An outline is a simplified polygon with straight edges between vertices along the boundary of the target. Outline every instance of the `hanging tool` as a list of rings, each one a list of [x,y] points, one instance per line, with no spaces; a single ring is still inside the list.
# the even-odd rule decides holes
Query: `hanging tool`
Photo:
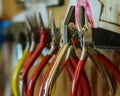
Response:
[[[81,29],[80,32],[84,34],[83,35],[81,38],[82,38],[81,44],[82,42],[81,46],[82,44],[82,51],[80,60],[78,64],[77,63],[77,68],[74,74],[73,80],[72,83],[71,96],[76,96],[76,90],[78,87],[79,79],[78,79],[81,75],[85,64],[87,60],[89,52],[88,51],[89,48],[92,44],[92,46],[94,45],[92,41],[92,30],[90,26],[86,15],[85,16],[85,20],[86,20],[85,24],[86,24],[84,28],[79,28]],[[99,60],[104,64],[105,64],[108,69],[112,71],[117,80],[119,81],[120,77],[120,72],[114,65],[114,64],[103,55],[99,53],[99,52],[94,49],[93,48],[93,52],[95,50],[96,53],[95,54],[97,58],[95,58]],[[91,94],[89,93],[88,93],[89,95]],[[82,31],[84,32],[81,32]]]
[[[30,52],[29,56],[30,55],[31,56],[26,57],[29,58],[26,60],[29,60],[24,63],[27,63],[23,65],[25,65],[22,69],[22,74],[21,72],[20,79],[24,80],[23,81],[24,91],[26,92],[24,92],[26,95],[27,89],[27,75],[29,71],[30,68],[34,62],[40,54],[43,49],[49,42],[47,42],[49,34],[48,36],[49,33],[47,28],[47,31],[45,28],[43,32],[43,30],[44,29],[39,29],[41,30],[39,30],[41,35],[39,44],[38,44],[36,49],[34,51],[34,42],[32,42]],[[43,18],[40,18],[40,22],[42,19]],[[41,27],[42,28],[42,26],[45,26],[43,25],[41,25]]]
[[[28,34],[27,39],[28,39],[26,43],[26,47],[24,51],[23,52],[22,58],[20,60],[19,58],[18,64],[17,64],[13,73],[12,80],[12,89],[14,96],[20,96],[19,87],[19,75],[21,70],[23,66],[25,61],[26,61],[27,57],[27,56],[29,53],[30,44],[30,40],[31,36],[30,38],[30,32],[29,34],[30,27],[29,28],[28,27],[28,24],[27,27],[28,28],[29,30],[28,29],[27,32],[28,33],[27,36]]]
[[[110,75],[109,77],[105,69],[101,64],[100,62],[96,60],[94,55],[92,51],[90,49],[88,50],[90,59],[92,60],[99,71],[101,75],[105,78],[106,82],[106,83],[108,86],[109,90],[110,88],[110,93],[111,95],[109,96],[114,96],[114,92],[110,78]],[[85,11],[83,6],[80,6],[79,11],[80,9],[80,13],[81,15],[79,21],[80,19],[80,23],[76,17],[76,23],[78,26],[79,33],[81,30],[83,26],[84,27],[85,22],[84,21],[84,16],[85,18],[84,13]],[[83,34],[82,32],[81,34],[79,34],[79,39]],[[109,81],[109,84],[107,84],[108,83]],[[82,39],[81,40],[82,42]],[[81,46],[82,46],[82,45],[81,44]]]
[[[60,46],[61,46],[61,47],[57,55],[57,57],[55,63],[52,68],[46,80],[43,91],[42,96],[49,96],[50,95],[52,90],[53,84],[56,80],[56,79],[62,70],[61,71],[61,67],[66,57],[66,55],[68,51],[67,51],[69,48],[72,38],[68,39],[70,34],[66,33],[68,32],[68,28],[66,24],[63,28],[65,28],[64,32],[63,30],[64,34],[62,32],[63,37],[62,35],[61,40],[62,38]],[[69,22],[69,20],[67,19],[66,22],[70,23]],[[71,8],[75,9],[74,8],[73,5]],[[75,20],[71,18],[71,17],[68,19],[70,19]],[[71,15],[75,16],[72,14],[71,14]],[[73,9],[72,11],[74,11]],[[67,18],[69,17],[65,17]],[[74,34],[76,34],[75,32]],[[71,10],[70,11],[71,13]]]
[[[44,91],[43,91],[45,83],[46,83],[47,77],[52,69],[54,65],[53,65],[48,68],[50,69],[48,69],[43,77],[43,79],[41,81],[39,90],[38,95],[38,96],[42,96],[42,95]],[[65,65],[68,61],[68,59],[70,55],[70,51],[68,51],[66,57],[66,58],[62,64],[62,66],[58,72],[58,76],[60,74]],[[61,42],[62,43],[65,41],[67,40],[63,40],[64,36],[63,38],[64,34],[62,34],[61,39],[62,39]],[[63,29],[63,27],[60,28]],[[61,30],[62,32],[64,31],[62,30]],[[62,46],[62,44],[59,45]],[[63,24],[63,23],[62,22],[62,24]],[[69,50],[69,49],[68,48],[68,50]],[[55,63],[55,60],[54,61]]]
[[[51,41],[49,40],[49,36],[48,33],[49,35],[49,30],[48,29],[44,29],[44,26],[43,28],[44,25],[41,25],[40,28],[42,28],[38,31],[40,31],[40,39],[39,44],[38,44],[36,49],[34,51],[32,55],[27,63],[27,65],[24,69],[21,76],[21,78],[23,81],[25,77],[26,78],[29,70],[37,58],[40,54],[44,47],[48,45],[50,43],[47,41]],[[42,21],[42,18],[39,19]]]
[[[51,27],[51,39],[52,37],[51,47],[47,55],[45,56],[44,57],[41,62],[37,65],[34,71],[35,72],[33,72],[28,84],[27,96],[33,96],[34,88],[36,81],[39,75],[45,66],[48,62],[49,60],[55,52],[55,50],[56,52],[58,48],[57,48],[59,44],[59,40],[61,39],[57,38],[59,35],[56,29],[55,24],[54,18],[52,12],[50,12]]]
[[[20,96],[19,87],[19,73],[23,65],[25,60],[28,53],[29,46],[28,48],[28,46],[30,45],[26,45],[26,47],[24,51],[23,52],[22,58],[20,59],[19,60],[17,64],[13,73],[12,80],[12,91],[14,95],[15,96]]]
[[[79,79],[82,75],[82,73],[84,69],[84,64],[86,63],[88,55],[87,51],[87,47],[85,46],[89,46],[87,45],[91,43],[89,43],[90,41],[90,39],[88,39],[88,34],[90,37],[90,34],[89,34],[91,31],[91,29],[88,23],[88,21],[85,15],[85,28],[87,29],[81,28],[80,32],[86,36],[87,37],[83,37],[83,39],[81,36],[82,40],[84,40],[80,42],[82,42],[81,46],[82,44],[82,49],[81,56],[76,68],[73,79],[72,84],[71,92],[71,96],[77,96],[77,91],[76,91],[78,87],[79,81]],[[90,90],[89,89],[87,93],[86,91],[87,96],[91,96]]]

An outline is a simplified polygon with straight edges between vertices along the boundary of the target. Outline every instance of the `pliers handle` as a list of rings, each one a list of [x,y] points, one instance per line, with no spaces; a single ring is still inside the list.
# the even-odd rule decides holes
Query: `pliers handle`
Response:
[[[53,59],[52,60],[52,61],[49,67],[43,77],[40,83],[39,91],[38,92],[38,96],[42,96],[42,94],[45,82],[50,71],[53,66],[56,59],[56,54],[55,54]]]
[[[25,60],[28,53],[28,50],[26,48],[23,52],[23,56],[22,57],[18,62],[13,73],[12,78],[12,89],[14,96],[20,96],[19,89],[18,85],[19,87],[19,74],[21,69],[23,65]]]
[[[48,53],[36,67],[34,71],[35,72],[33,72],[28,84],[27,96],[33,96],[34,88],[36,82],[39,75],[42,71],[45,66],[48,62],[54,53],[56,49],[56,48],[57,47],[51,48],[50,52],[51,51],[53,52],[50,54]]]
[[[73,90],[75,90],[74,93],[72,91],[71,94],[72,96],[77,96],[77,90],[78,88],[79,95],[82,96],[80,94],[84,94],[84,96],[91,96],[89,83],[87,77],[85,73],[83,68],[82,71],[83,69],[83,72],[80,74],[82,75],[77,77],[80,82],[79,84],[79,82],[75,84],[77,85],[75,85],[76,87],[77,88],[75,89],[74,89],[75,87],[73,87],[73,84],[72,87]],[[76,57],[72,57],[71,60],[75,68],[76,69],[75,72],[76,72],[77,69],[76,68],[78,68],[78,67],[77,63],[78,64],[83,64],[84,65],[85,62],[83,61],[78,61],[80,60]],[[80,66],[81,66],[83,65],[78,65]],[[76,75],[75,75],[74,76],[78,76]],[[79,73],[78,75],[80,75]],[[76,77],[72,77],[74,78]],[[80,62],[81,62],[82,63],[80,63]],[[75,79],[73,79],[73,80],[74,80]],[[81,93],[81,91],[82,91],[82,92]],[[73,94],[74,95],[72,95],[72,94]],[[75,74],[76,74],[76,73],[75,73]]]
[[[21,75],[21,78],[22,80],[27,77],[28,72],[31,67],[39,55],[43,49],[48,43],[47,41],[49,37],[48,36],[48,29],[47,32],[40,32],[41,36],[40,38],[40,42],[37,46],[37,47],[34,51],[31,57],[30,56],[28,63],[27,61],[27,65],[23,71]]]
[[[42,60],[36,67],[33,73],[32,72],[32,77],[31,75],[30,79],[28,83],[27,96],[33,96],[33,95],[35,84],[39,75],[42,71],[45,66],[48,62],[52,55],[46,55]]]
[[[102,54],[98,54],[97,53],[96,58],[102,62],[111,72],[112,70],[112,72],[118,81],[120,85],[120,72],[116,66],[106,57]]]

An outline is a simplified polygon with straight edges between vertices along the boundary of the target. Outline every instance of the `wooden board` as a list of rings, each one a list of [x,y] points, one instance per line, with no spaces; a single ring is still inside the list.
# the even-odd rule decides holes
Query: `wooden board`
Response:
[[[115,24],[120,25],[120,6],[119,8],[120,4],[120,0],[101,0],[103,4],[103,9],[102,13],[101,20],[111,23]]]

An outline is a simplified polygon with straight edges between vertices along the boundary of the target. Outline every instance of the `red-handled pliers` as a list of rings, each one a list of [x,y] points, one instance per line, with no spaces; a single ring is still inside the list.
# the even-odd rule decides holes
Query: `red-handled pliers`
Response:
[[[30,68],[33,64],[37,58],[40,54],[43,49],[49,42],[48,43],[49,34],[48,36],[49,30],[42,30],[44,29],[40,30],[40,40],[39,44],[38,44],[36,49],[34,51],[31,57],[30,56],[28,63],[27,61],[27,65],[23,70],[21,77],[21,79],[24,79],[27,75]]]
[[[42,78],[41,82],[40,83],[39,91],[38,92],[38,96],[42,96],[43,88],[47,77],[50,71],[53,66],[56,59],[56,54],[55,54],[49,67],[46,72]]]
[[[31,56],[31,57],[34,51],[34,47],[35,47],[34,33],[30,31],[32,30],[32,26],[27,16],[26,16],[26,24],[27,24],[27,28],[29,33],[28,36],[29,37],[30,47],[27,56],[26,56],[26,59],[22,68],[20,72],[20,78],[23,71],[25,67],[25,69]],[[25,80],[23,81],[23,91],[24,91],[24,96],[26,96],[26,93],[27,93],[27,77],[25,77]],[[31,33],[30,32],[31,32]]]
[[[26,96],[27,92],[27,78],[26,76],[24,81],[23,79],[23,86],[24,96]],[[26,67],[27,65],[26,64],[29,60],[33,52],[31,51],[29,51],[26,59],[24,64],[23,68]],[[21,75],[23,70],[23,69],[21,71]]]
[[[56,56],[55,59],[54,58],[50,66],[45,74],[42,79],[40,85],[39,89],[38,96],[43,96],[43,91],[44,93],[43,89],[47,78],[53,66],[56,59]],[[67,65],[66,63],[71,63],[67,61],[69,60],[70,62],[69,56],[71,55],[69,54],[70,52],[71,51],[67,52],[68,54],[64,60],[61,66],[60,70],[58,70],[58,74],[56,75],[59,75],[64,67],[66,66],[67,68],[66,64]],[[71,72],[71,69],[70,70]],[[73,71],[73,70],[72,69],[72,71]]]
[[[82,48],[81,56],[76,68],[73,78],[72,83],[71,92],[71,96],[77,96],[77,92],[78,86],[80,79],[80,77],[81,79],[83,75],[83,78],[85,78],[84,75],[81,74],[84,72],[84,66],[87,60],[88,54],[87,49],[88,51],[88,43],[89,45],[88,35],[91,35],[88,33],[91,33],[91,28],[89,24],[88,19],[85,13],[85,26],[82,28],[81,24],[79,23],[77,19],[76,19],[78,27],[79,35],[80,40],[81,38],[80,44]],[[90,90],[83,90],[86,91],[86,95],[89,96],[91,96]],[[87,85],[87,82],[86,85],[87,87],[83,87],[83,89],[86,88],[88,89],[89,87]],[[83,94],[85,95],[84,92]],[[82,79],[84,80],[86,79]]]
[[[21,77],[21,79],[24,79],[26,77],[29,70],[32,65],[40,54],[44,47],[48,44],[49,44],[49,34],[48,36],[49,32],[49,29],[44,29],[44,26],[43,28],[44,25],[41,25],[41,29],[39,29],[40,34],[40,38],[39,43],[33,53],[30,59],[29,60],[27,65],[23,71]],[[41,20],[42,22],[42,19]]]
[[[32,74],[32,75],[28,83],[27,96],[33,96],[34,88],[36,82],[39,75],[42,71],[45,66],[48,62],[50,58],[51,58],[54,53],[56,49],[57,48],[52,49],[53,52],[52,53],[48,53],[41,61],[36,67],[33,73]],[[51,52],[51,49],[50,50]]]
[[[48,62],[55,52],[56,50],[57,52],[58,47],[57,49],[59,42],[56,41],[61,38],[57,38],[56,34],[58,33],[56,30],[54,18],[52,13],[52,11],[50,15],[51,19],[50,17],[51,21],[51,36],[52,38],[51,47],[48,53],[36,67],[29,81],[28,86],[27,92],[27,96],[33,96],[34,88],[36,81],[39,75],[42,71],[45,66]]]
[[[30,57],[31,58],[28,57],[29,60],[27,61],[25,65],[27,65],[23,68],[22,73],[20,79],[23,80],[23,86],[26,86],[24,87],[26,91],[27,83],[27,75],[29,71],[29,70],[37,58],[40,54],[44,47],[48,45],[50,40],[47,39],[49,39],[49,35],[47,34],[49,34],[49,30],[47,28],[47,30],[43,28],[45,27],[42,28],[42,26],[43,26],[45,25],[42,25],[41,26],[42,29],[39,30],[40,32],[40,41],[36,48]],[[42,20],[41,18],[40,20]]]
[[[74,62],[76,62],[77,61],[73,62],[74,61],[70,59],[74,59],[73,57],[71,58],[70,57],[67,61],[67,63],[66,68],[71,81],[72,81],[72,80],[75,70],[74,64],[78,64]],[[82,96],[83,92],[81,85],[81,83],[79,83],[79,88],[78,86],[77,94],[80,96]]]
[[[77,94],[76,90],[78,87],[79,79],[82,75],[83,69],[88,57],[89,51],[87,51],[91,48],[88,47],[90,47],[89,45],[93,44],[92,41],[91,37],[92,38],[91,34],[92,36],[92,31],[88,22],[87,17],[85,17],[86,23],[85,27],[84,28],[80,28],[80,32],[82,32],[81,38],[82,40],[81,39],[82,51],[80,60],[77,65],[77,66],[73,79],[72,83],[71,96],[77,96]],[[120,84],[120,71],[115,67],[113,63],[102,54],[101,54],[97,51],[94,49],[91,50],[95,51],[92,53],[96,53],[94,54],[96,58],[96,59],[100,61],[104,64],[105,64],[108,69],[113,72],[114,75],[119,82]],[[89,96],[92,94],[87,95]]]
[[[84,72],[84,66],[87,60],[86,53],[87,52],[86,49],[83,49],[81,55],[81,57],[77,65],[73,78],[71,92],[71,96],[77,96],[77,91],[80,81],[82,81],[81,84],[81,86],[83,90],[83,94],[86,96],[91,96],[90,89],[89,85],[88,87],[88,82],[86,78],[86,76]]]
[[[74,89],[74,87],[72,86],[73,89],[75,90],[75,95],[74,96],[77,96],[78,93],[78,96],[82,96],[82,93],[84,96],[90,96],[91,93],[90,93],[90,86],[89,86],[89,83],[86,75],[83,68],[81,68],[82,70],[81,74],[79,74],[77,73],[78,71],[77,72],[75,71],[76,73],[73,74],[78,74],[74,76],[77,76],[78,78],[77,79],[80,81],[76,82],[76,85],[77,87],[75,87],[76,89]],[[84,61],[79,61],[79,59],[76,57],[72,57],[71,60],[74,65],[75,68],[78,68],[83,65],[81,65],[80,64],[83,64],[84,65]],[[81,76],[77,76],[77,75],[81,75]],[[78,66],[77,64],[79,64],[79,67]],[[76,77],[73,77],[73,78],[76,78]],[[78,69],[75,69],[78,70]],[[79,95],[78,92],[79,92]],[[79,88],[77,89],[77,88]],[[79,90],[77,91],[77,90]],[[71,92],[71,93],[73,93]],[[81,62],[81,63],[80,62]],[[74,80],[74,79],[73,79]],[[81,92],[82,91],[82,92]],[[80,93],[81,92],[81,93]],[[80,95],[81,94],[81,95]]]
[[[29,59],[29,62],[28,60],[27,65],[23,70],[21,77],[22,81],[27,75],[29,70],[37,58],[40,54],[43,49],[48,43],[49,42],[47,42],[49,37],[48,36],[48,29],[45,33],[45,31],[40,31],[40,42],[37,46],[32,55]]]

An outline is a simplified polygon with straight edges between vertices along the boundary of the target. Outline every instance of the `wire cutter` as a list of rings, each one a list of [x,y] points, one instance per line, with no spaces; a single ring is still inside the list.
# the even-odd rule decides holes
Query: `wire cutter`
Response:
[[[94,46],[93,42],[92,41],[92,30],[89,24],[87,16],[85,14],[85,25],[83,29],[81,26],[79,26],[80,30],[80,31],[82,34],[80,38],[81,39],[82,51],[80,59],[77,65],[77,67],[75,71],[72,83],[71,96],[77,96],[76,90],[78,87],[79,79],[82,75],[83,69],[86,62],[89,54],[91,53],[88,51],[90,46]],[[119,79],[120,81],[120,74],[119,70],[115,67],[113,63],[102,54],[100,54],[97,50],[93,49],[90,51],[93,51],[95,56],[97,60],[101,61],[109,70],[111,70],[118,81],[120,84]],[[89,92],[87,96],[90,96],[91,95]]]
[[[24,51],[23,52],[22,58],[20,60],[19,58],[18,64],[17,64],[13,73],[12,80],[12,89],[14,96],[20,96],[19,87],[19,75],[21,70],[24,65],[24,63],[26,60],[29,53],[30,43],[31,40],[30,39],[31,37],[29,32],[30,28],[29,26],[29,29],[27,24],[27,30],[28,28],[27,33],[27,38],[26,47]]]

